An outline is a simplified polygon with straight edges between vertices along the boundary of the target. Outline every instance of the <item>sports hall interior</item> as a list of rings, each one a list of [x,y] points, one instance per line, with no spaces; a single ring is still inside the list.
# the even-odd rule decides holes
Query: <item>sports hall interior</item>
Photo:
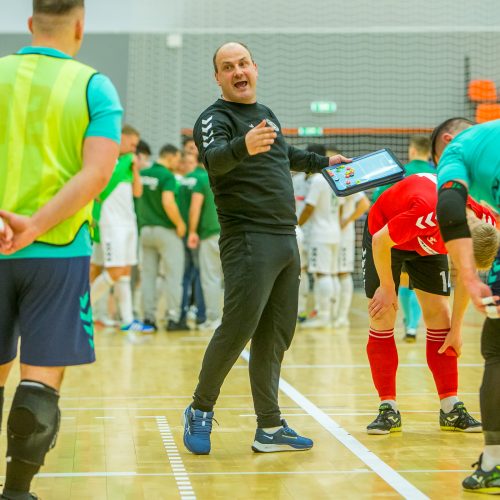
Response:
[[[56,448],[48,455],[45,466],[33,485],[42,499],[202,499],[465,498],[460,485],[484,442],[481,434],[442,432],[439,427],[439,403],[425,357],[425,327],[420,323],[416,344],[403,343],[404,326],[399,319],[395,332],[399,354],[398,401],[404,421],[403,432],[386,436],[367,435],[366,426],[375,415],[378,402],[365,351],[368,333],[367,301],[362,290],[360,245],[364,218],[356,222],[357,245],[354,300],[349,312],[350,328],[296,331],[290,350],[286,353],[281,374],[280,402],[285,420],[315,441],[314,449],[304,453],[253,454],[250,448],[256,424],[248,377],[248,350],[244,351],[226,381],[216,408],[211,455],[198,457],[184,450],[181,417],[195,387],[204,351],[213,332],[193,328],[187,332],[158,332],[148,342],[133,344],[118,330],[98,328],[95,334],[97,363],[67,370],[61,400],[62,421]],[[497,0],[484,0],[478,4],[464,0],[354,1],[257,0],[237,3],[226,0],[87,0],[86,36],[79,58],[109,76],[117,88],[125,111],[125,121],[136,127],[156,152],[165,142],[180,146],[202,110],[220,96],[213,77],[213,50],[226,41],[239,40],[250,46],[259,70],[258,101],[272,106],[290,143],[302,147],[312,142],[335,147],[350,157],[389,146],[403,163],[407,162],[408,141],[413,134],[429,134],[438,123],[451,116],[463,116],[480,121],[500,118],[500,68],[497,49],[500,45],[500,5]],[[463,324],[464,345],[459,362],[459,392],[472,416],[479,418],[479,390],[483,365],[479,346],[482,318],[470,305]],[[25,21],[30,13],[30,2],[23,0],[6,4],[0,17],[0,57],[30,44]],[[6,413],[19,378],[15,371],[6,388]],[[6,432],[0,436],[0,475],[5,469]],[[334,103],[334,112],[318,112],[313,103]]]

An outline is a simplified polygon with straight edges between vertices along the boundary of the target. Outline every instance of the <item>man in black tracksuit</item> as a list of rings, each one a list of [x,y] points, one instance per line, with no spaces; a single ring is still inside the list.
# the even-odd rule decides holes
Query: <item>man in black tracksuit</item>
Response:
[[[192,405],[186,409],[184,443],[192,453],[207,454],[210,450],[210,433],[214,406],[225,378],[247,343],[251,338],[250,365],[250,379],[258,427],[252,449],[262,452],[310,449],[313,444],[311,440],[297,435],[281,418],[278,402],[278,387],[282,359],[292,340],[297,316],[300,263],[295,233],[296,220],[295,205],[290,169],[308,172],[318,172],[325,166],[347,160],[340,156],[329,158],[288,146],[282,134],[279,120],[269,108],[256,102],[257,68],[248,49],[239,43],[228,43],[219,48],[214,57],[215,77],[222,90],[222,97],[204,111],[195,124],[194,138],[208,172],[221,226],[220,250],[225,283],[224,309],[222,323],[215,333],[206,351]]]

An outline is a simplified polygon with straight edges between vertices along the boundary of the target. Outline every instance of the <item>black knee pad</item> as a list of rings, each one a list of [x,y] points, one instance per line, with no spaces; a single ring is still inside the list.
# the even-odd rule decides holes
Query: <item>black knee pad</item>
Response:
[[[55,390],[37,382],[22,381],[16,391],[7,423],[8,444],[7,455],[7,461],[15,460],[37,466],[42,466],[47,452],[55,446],[60,420],[60,412],[58,406],[59,395]]]
[[[484,323],[481,338],[481,352],[486,363],[500,363],[500,319],[487,318]]]

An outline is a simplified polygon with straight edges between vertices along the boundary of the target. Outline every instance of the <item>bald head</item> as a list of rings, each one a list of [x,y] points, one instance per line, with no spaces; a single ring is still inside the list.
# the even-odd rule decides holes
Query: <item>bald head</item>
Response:
[[[247,104],[256,103],[256,89],[258,74],[257,67],[249,50],[245,45],[239,42],[229,42],[219,47],[214,54],[213,61],[215,73],[215,79],[222,91],[222,99],[227,101]]]
[[[253,57],[248,47],[244,43],[240,42],[227,42],[217,48],[214,54],[213,58],[213,62],[214,70],[217,75],[218,71],[218,64],[219,54],[224,54],[228,50],[230,51],[234,49],[241,48],[247,52],[249,58],[253,63]]]

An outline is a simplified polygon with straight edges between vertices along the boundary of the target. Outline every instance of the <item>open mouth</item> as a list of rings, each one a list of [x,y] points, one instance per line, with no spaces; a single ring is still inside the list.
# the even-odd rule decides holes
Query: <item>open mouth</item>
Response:
[[[241,81],[234,84],[234,85],[236,88],[241,90],[246,88],[248,86],[248,82],[246,81]]]

